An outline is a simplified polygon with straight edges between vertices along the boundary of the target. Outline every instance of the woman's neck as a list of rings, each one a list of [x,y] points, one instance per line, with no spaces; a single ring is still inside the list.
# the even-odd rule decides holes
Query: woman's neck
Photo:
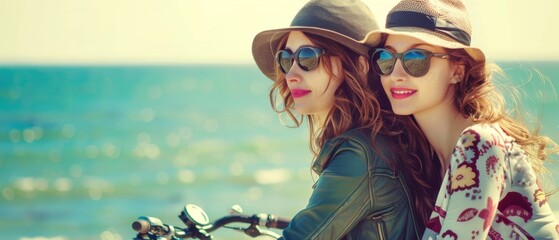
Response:
[[[326,120],[328,116],[329,112],[327,111],[323,112],[320,112],[312,115],[314,116],[312,117],[315,124],[314,124],[317,128],[318,129],[323,129],[326,122]]]
[[[459,137],[464,129],[473,124],[471,120],[463,117],[461,113],[456,110],[453,106],[448,106],[445,108],[432,109],[431,111],[414,114],[414,116],[419,126],[427,139],[435,151],[441,163],[443,175],[447,168],[450,160],[451,155],[457,142]]]

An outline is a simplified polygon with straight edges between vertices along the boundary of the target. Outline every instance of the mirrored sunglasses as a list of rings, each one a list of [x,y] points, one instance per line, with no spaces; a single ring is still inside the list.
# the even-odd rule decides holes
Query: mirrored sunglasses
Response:
[[[321,55],[325,54],[325,50],[315,47],[305,46],[298,49],[293,53],[290,50],[286,49],[278,51],[275,55],[275,60],[281,72],[287,74],[293,66],[294,60],[303,71],[309,71],[313,70],[319,66],[320,60]]]
[[[425,75],[429,70],[431,57],[441,58],[445,59],[449,58],[449,55],[445,53],[433,53],[427,50],[419,49],[411,49],[402,53],[396,53],[390,50],[383,48],[378,48],[371,54],[370,59],[373,68],[376,73],[382,76],[386,76],[391,74],[398,58],[400,59],[404,70],[410,75],[414,77],[420,77]]]

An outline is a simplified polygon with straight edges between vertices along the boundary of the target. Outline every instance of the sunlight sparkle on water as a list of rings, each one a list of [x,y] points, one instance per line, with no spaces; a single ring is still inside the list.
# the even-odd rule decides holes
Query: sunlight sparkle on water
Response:
[[[72,182],[67,178],[57,178],[54,183],[54,187],[57,191],[62,192],[66,192],[70,190],[72,186]]]
[[[18,239],[20,240],[67,240],[68,238],[62,236],[48,237],[41,236],[37,237],[22,237]]]
[[[103,152],[105,156],[115,159],[119,157],[120,153],[120,151],[119,147],[111,143],[107,143],[103,145]]]
[[[32,143],[33,141],[38,140],[42,137],[43,133],[43,132],[42,128],[38,126],[34,126],[34,127],[26,129],[23,132],[23,139],[28,143]]]
[[[179,181],[186,184],[194,182],[196,177],[194,173],[190,170],[186,169],[184,169],[177,172],[177,177]]]
[[[276,169],[272,169],[260,170],[256,171],[255,176],[254,174],[255,181],[259,184],[263,185],[274,184],[280,183],[288,181],[291,177],[291,174],[289,170],[284,168],[280,168]]]
[[[139,133],[137,137],[138,144],[136,146],[134,150],[134,154],[138,157],[143,158],[147,158],[153,160],[157,159],[159,157],[160,153],[160,149],[158,145],[152,144],[150,142],[150,135],[146,133]]]
[[[62,128],[62,135],[67,138],[72,138],[75,134],[76,130],[74,125],[70,124],[65,124]]]
[[[15,187],[22,191],[27,192],[35,191],[36,189],[34,178],[30,177],[20,177],[15,180]]]
[[[198,158],[197,158],[195,154],[191,153],[190,151],[182,150],[178,153],[178,155],[173,158],[173,166],[181,168],[197,165]]]
[[[244,172],[244,168],[242,164],[238,162],[235,162],[229,165],[229,171],[232,176],[241,176]]]
[[[138,117],[140,121],[147,122],[151,122],[155,117],[155,113],[153,109],[149,108],[145,108],[140,111]]]
[[[166,142],[168,146],[174,147],[179,146],[180,142],[181,142],[181,138],[179,134],[174,132],[170,133],[166,136]]]
[[[123,239],[121,235],[115,232],[108,230],[104,231],[100,234],[100,239],[103,240],[121,240]]]
[[[114,188],[113,184],[106,180],[105,179],[89,177],[84,183],[84,187],[88,188],[89,197],[94,200],[100,200],[102,197],[104,192],[114,192],[115,186]]]
[[[147,158],[152,160],[157,159],[160,154],[160,150],[158,146],[154,144],[144,143],[139,143],[134,150],[135,155],[141,158]]]

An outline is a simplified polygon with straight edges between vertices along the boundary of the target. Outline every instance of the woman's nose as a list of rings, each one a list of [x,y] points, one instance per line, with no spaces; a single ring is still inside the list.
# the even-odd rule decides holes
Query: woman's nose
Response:
[[[407,72],[406,72],[402,63],[401,59],[396,59],[396,61],[393,67],[393,70],[389,77],[396,81],[401,81],[406,77],[408,76]]]
[[[301,68],[294,63],[290,69],[286,74],[285,77],[287,82],[297,82],[301,80]]]

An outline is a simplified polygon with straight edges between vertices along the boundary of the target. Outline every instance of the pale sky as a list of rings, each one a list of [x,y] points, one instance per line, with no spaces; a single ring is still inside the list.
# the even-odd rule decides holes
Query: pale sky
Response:
[[[307,0],[90,0],[0,0],[0,64],[146,64],[233,63],[252,63],[251,45],[254,35],[261,31],[274,28],[287,27],[295,14]],[[472,45],[481,48],[490,60],[559,60],[559,0],[464,0],[469,11],[473,28]],[[384,26],[386,14],[398,0],[365,0],[377,18],[380,26]]]

